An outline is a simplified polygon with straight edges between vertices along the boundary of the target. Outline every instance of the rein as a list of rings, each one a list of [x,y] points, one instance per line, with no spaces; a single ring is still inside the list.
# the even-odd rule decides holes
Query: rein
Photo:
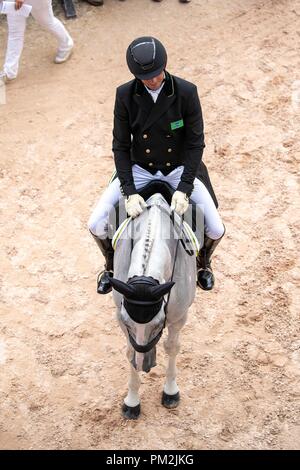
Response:
[[[175,268],[178,252],[179,243],[181,239],[181,234],[183,226],[183,218],[181,217],[180,227],[179,234],[176,246],[174,260],[171,277],[170,281],[173,281],[174,274],[175,270]],[[168,306],[170,298],[171,290],[168,293],[167,300],[164,307],[165,315],[164,328],[165,328],[167,317],[168,310]],[[170,216],[174,226],[175,226],[175,220],[174,211],[173,211]]]
[[[181,215],[180,219],[181,219],[176,247],[175,252],[174,260],[171,277],[170,281],[173,281],[174,274],[175,270],[175,268],[178,252],[179,242],[183,243],[182,242],[181,235],[182,235],[183,227],[183,218]],[[163,302],[165,302],[164,310],[165,312],[165,318],[163,330],[165,328],[168,310],[167,311],[170,298],[171,291],[168,292],[167,300]],[[160,207],[161,210],[168,214],[174,227],[176,233],[175,217],[175,214],[173,210],[170,215],[163,207]],[[149,210],[152,206],[150,205],[145,209]]]
[[[170,298],[171,290],[167,293],[167,300],[163,299],[165,303],[164,310],[165,314],[165,318],[163,328],[154,339],[150,342],[148,346],[138,346],[135,342],[128,331],[130,341],[135,350],[139,352],[148,352],[158,341],[162,334],[162,332],[166,325],[168,310],[168,306]],[[183,241],[181,236],[183,231],[183,216],[180,217],[180,224],[178,234],[176,230],[175,218],[175,214],[173,210],[170,215],[162,206],[160,209],[166,212],[169,216],[174,227],[176,233],[177,233],[178,237],[176,245],[173,265],[172,270],[170,282],[174,281],[173,280],[178,253],[179,243]],[[146,303],[143,301],[134,301],[135,304],[140,304],[142,305]],[[151,206],[147,206],[147,211],[153,206],[149,205]],[[190,256],[194,252],[188,253]],[[131,242],[133,246],[133,238]]]

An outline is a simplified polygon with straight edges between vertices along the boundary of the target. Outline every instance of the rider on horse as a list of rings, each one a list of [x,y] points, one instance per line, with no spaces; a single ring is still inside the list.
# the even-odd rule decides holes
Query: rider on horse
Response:
[[[127,65],[135,78],[117,88],[114,113],[113,150],[117,176],[105,190],[89,220],[89,228],[106,261],[105,269],[98,277],[97,291],[104,295],[112,290],[109,280],[113,275],[113,251],[111,241],[108,235],[108,208],[116,205],[123,194],[127,198],[124,205],[129,216],[136,217],[143,212],[146,204],[139,191],[151,181],[158,180],[167,182],[175,191],[172,198],[172,208],[181,216],[188,210],[189,200],[201,207],[204,213],[204,242],[197,258],[197,283],[203,290],[211,290],[214,285],[214,277],[211,267],[211,256],[224,234],[225,229],[217,210],[218,203],[211,184],[207,169],[202,160],[203,150],[205,146],[204,139],[202,113],[196,85],[172,75],[166,71],[167,57],[166,50],[160,41],[153,37],[141,37],[134,40],[127,49]]]

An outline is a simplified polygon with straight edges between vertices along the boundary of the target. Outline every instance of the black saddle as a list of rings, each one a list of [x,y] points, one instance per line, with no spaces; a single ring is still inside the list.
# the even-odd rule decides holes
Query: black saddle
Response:
[[[193,231],[201,246],[203,245],[204,235],[204,216],[200,207],[198,206],[190,199],[190,204],[189,208],[182,218],[189,224]],[[175,191],[167,182],[157,180],[153,180],[140,190],[138,192],[144,199],[146,201],[153,195],[157,193],[161,194],[169,205],[171,204],[172,197]],[[126,214],[124,199],[121,199],[114,207],[114,208],[109,215],[109,237],[112,238],[112,237],[119,226],[127,217],[127,212]]]
[[[171,205],[171,203],[172,197],[175,191],[173,189],[167,182],[157,180],[153,180],[147,185],[138,192],[144,199],[145,201],[149,198],[156,193],[160,193],[162,195],[169,205]]]

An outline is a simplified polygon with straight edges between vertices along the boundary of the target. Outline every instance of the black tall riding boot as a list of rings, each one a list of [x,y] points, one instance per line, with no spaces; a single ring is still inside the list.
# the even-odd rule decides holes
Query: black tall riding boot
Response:
[[[114,251],[111,242],[110,238],[101,239],[97,237],[91,232],[91,233],[99,248],[105,258],[105,269],[98,274],[97,281],[97,293],[102,294],[106,294],[111,292],[112,288],[108,278],[113,277],[113,261]]]
[[[213,272],[211,266],[211,257],[217,246],[223,237],[225,233],[225,226],[224,229],[224,234],[219,239],[215,240],[210,238],[205,235],[204,238],[204,242],[203,246],[200,251],[197,258],[197,268],[198,272],[197,277],[197,282],[198,286],[205,290],[211,290],[214,286],[214,277]]]

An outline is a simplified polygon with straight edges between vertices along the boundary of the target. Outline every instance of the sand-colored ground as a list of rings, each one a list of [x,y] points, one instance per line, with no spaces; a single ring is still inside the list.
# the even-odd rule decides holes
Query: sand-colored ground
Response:
[[[188,5],[181,5],[175,0],[154,3],[149,0],[106,0],[104,8],[94,8],[84,3],[78,4],[78,19],[66,23],[76,42],[75,53],[69,63],[59,66],[52,63],[56,42],[30,19],[19,78],[6,87],[7,105],[0,105],[1,266],[0,369],[0,449],[28,449],[229,449],[300,448],[300,355],[299,188],[298,184],[300,100],[300,2],[295,0],[243,0],[227,2],[216,0],[194,0]],[[133,38],[145,34],[157,35],[169,50],[169,71],[197,83],[206,125],[205,159],[220,202],[220,211],[227,227],[227,234],[215,257],[216,288],[210,294],[199,290],[182,335],[178,380],[183,401],[177,410],[168,411],[159,404],[164,377],[165,354],[161,343],[158,352],[159,365],[141,379],[142,414],[138,422],[126,422],[120,414],[120,406],[126,391],[128,365],[125,359],[125,339],[117,326],[111,296],[101,297],[95,293],[95,276],[103,261],[86,228],[87,220],[113,169],[111,149],[112,112],[116,85],[131,79],[124,60],[125,48]],[[1,56],[3,60],[6,35],[5,18],[0,19]]]

